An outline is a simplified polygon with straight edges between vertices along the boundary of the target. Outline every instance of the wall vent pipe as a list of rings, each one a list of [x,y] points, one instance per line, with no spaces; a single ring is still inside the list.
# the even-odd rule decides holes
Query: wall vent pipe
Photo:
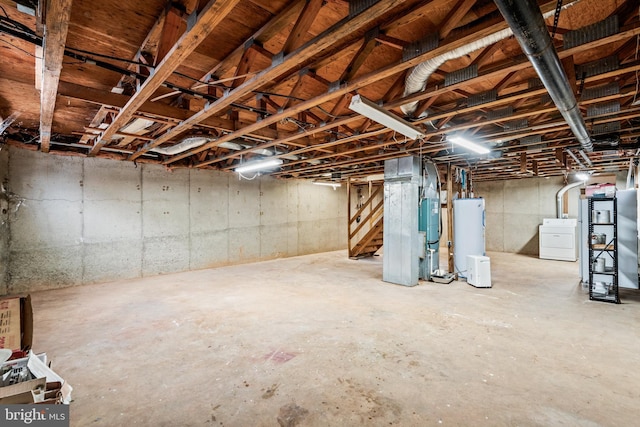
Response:
[[[495,0],[496,5],[512,30],[522,49],[533,66],[555,104],[584,150],[588,152],[593,151],[593,143],[579,109],[578,104],[561,63],[548,31],[544,18],[535,2],[522,0]]]
[[[582,181],[578,181],[569,184],[563,187],[557,192],[556,196],[556,200],[557,218],[562,218],[563,216],[564,206],[563,195],[569,190],[576,187],[583,185],[585,183]]]

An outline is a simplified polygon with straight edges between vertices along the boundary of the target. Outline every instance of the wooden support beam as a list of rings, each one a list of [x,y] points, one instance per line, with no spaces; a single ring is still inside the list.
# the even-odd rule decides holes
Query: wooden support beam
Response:
[[[323,4],[323,0],[307,0],[287,40],[284,45],[283,50],[285,55],[290,53],[304,44],[304,40],[314,20],[318,14]]]
[[[339,79],[342,82],[351,80],[377,45],[376,37],[379,33],[379,29],[376,27],[375,29],[368,32],[363,43],[357,52],[356,52],[351,61]]]
[[[398,73],[447,51],[457,48],[506,28],[504,21],[497,18],[463,32],[435,49],[410,60],[396,63],[358,77],[352,81],[332,91],[320,95],[306,101],[301,102],[279,114],[274,114],[261,122],[248,126],[235,134],[226,135],[215,141],[193,150],[175,156],[166,160],[164,164],[169,164],[190,156],[198,152],[257,129],[264,127],[305,110],[324,103],[343,95]],[[283,64],[287,63],[289,58],[285,57],[282,62],[260,73],[241,86],[242,91],[235,91],[225,98],[217,101],[211,105],[204,115],[214,115],[219,108],[246,95],[245,90],[253,90],[254,85],[259,86],[258,79],[270,81],[271,75],[282,71]],[[183,123],[152,143],[147,145],[132,157],[132,159],[149,149],[162,143],[164,139],[169,140],[174,134],[184,132],[200,120],[201,115]],[[321,37],[318,43],[308,44],[303,48],[299,55],[295,55],[297,62],[308,58],[307,54],[316,49],[323,48],[323,43],[329,41],[326,37],[334,38],[340,33],[333,29],[325,32],[325,37]],[[510,63],[503,68],[494,70],[478,78],[494,77],[530,67],[530,63],[526,61]],[[613,36],[598,40],[589,44],[603,45],[637,35],[640,31],[640,27],[634,27]],[[446,93],[446,89],[434,89],[409,96],[395,101],[386,107],[390,108],[412,101],[426,98],[442,91]],[[541,11],[546,12],[554,9],[557,2],[548,2],[541,6]],[[377,10],[378,6],[383,7],[388,5],[382,0],[372,6],[369,11]],[[216,162],[216,158],[197,165],[203,167]],[[466,82],[460,83],[461,87],[473,84],[474,79]],[[569,49],[563,53],[565,57],[578,49]],[[361,14],[344,24],[353,27],[351,23]],[[369,13],[365,19],[369,21],[375,18]],[[308,135],[305,131],[299,135]]]
[[[237,87],[241,85],[247,78],[246,74],[248,73],[250,69],[253,64],[257,51],[251,47],[256,43],[253,40],[249,45],[247,45],[245,50],[236,69],[235,75],[236,79],[234,79],[232,83],[232,87]]]
[[[232,91],[226,96],[210,104],[209,108],[198,113],[166,133],[155,141],[147,145],[130,157],[132,161],[150,149],[172,139],[181,133],[189,129],[205,118],[215,115],[229,106],[270,81],[295,67],[335,44],[384,15],[388,8],[396,4],[396,0],[380,0],[367,9],[367,14],[360,14],[348,20],[344,20],[315,38],[313,43],[307,43],[291,53],[285,56]],[[232,139],[229,134],[215,141],[173,157],[170,161],[176,161],[224,142],[226,138]],[[277,115],[273,115],[254,126],[265,127],[282,119]],[[327,100],[343,94],[339,89],[330,93]],[[289,117],[309,107],[300,110],[287,112]],[[307,105],[309,101],[297,105]],[[403,64],[411,63],[408,61]]]
[[[453,7],[446,17],[443,20],[439,30],[440,39],[444,39],[450,34],[453,29],[457,27],[461,20],[467,13],[475,3],[477,0],[459,0]]]
[[[488,59],[502,47],[502,45],[500,42],[496,42],[482,50],[476,57],[472,62],[471,65],[478,65],[479,70],[484,61]]]
[[[424,113],[438,98],[441,94],[437,94],[433,96],[422,101],[420,101],[416,109],[413,114],[414,116],[418,117]]]
[[[351,220],[352,216],[351,212],[352,212],[351,204],[352,206],[351,195],[351,189],[352,185],[351,182],[351,178],[349,177],[346,184],[347,186],[346,190],[347,192],[347,218],[349,219],[348,224],[347,232],[347,236],[349,236],[351,231],[351,226],[352,222]],[[351,258],[352,255],[352,241],[348,237],[348,253]]]
[[[527,170],[527,154],[526,152],[522,152],[520,155],[520,172],[525,173]]]
[[[72,0],[48,1],[45,20],[45,29],[43,43],[43,51],[42,86],[40,100],[40,143],[42,152],[49,152],[53,120],[65,46],[68,30],[69,20],[71,13]]]
[[[569,85],[573,90],[574,95],[577,95],[577,91],[578,89],[576,76],[575,69],[574,56],[569,56],[561,60],[563,67],[568,78]]]
[[[186,27],[182,18],[182,11],[174,6],[170,6],[166,11],[156,54],[154,61],[154,65],[158,64],[165,58],[167,54],[176,43]]]
[[[338,116],[343,113],[350,101],[350,96],[346,95],[342,95],[344,96],[341,96],[332,109],[331,112],[332,117],[330,119],[331,122],[335,121],[337,118],[332,116]]]
[[[309,70],[307,74],[309,77],[323,85],[328,88],[330,86],[331,82],[330,82],[319,75],[314,71],[313,70]]]
[[[132,61],[139,61],[144,58],[145,55],[151,52],[154,56],[157,51],[158,40],[160,39],[166,16],[169,8],[165,8],[158,17],[134,56],[133,55]],[[105,106],[101,106],[99,110],[91,121],[90,124],[91,127],[96,127],[103,123],[107,116],[108,112]],[[91,139],[95,137],[95,135],[91,136],[85,133],[78,142],[82,144],[86,143]],[[127,67],[128,70],[138,70],[139,72],[140,67],[134,64],[129,64]],[[126,76],[122,76],[117,86],[121,88]]]
[[[409,43],[403,40],[389,36],[385,34],[379,33],[376,37],[376,41],[399,50],[403,50]]]
[[[304,77],[308,71],[308,69],[302,69],[298,74],[298,79],[294,85],[289,93],[289,97],[285,101],[282,107],[284,109],[288,108],[292,103],[297,96],[297,94],[301,91],[303,84]]]
[[[498,94],[505,88],[514,80],[518,73],[514,71],[509,73],[502,78],[494,88]]]
[[[154,73],[142,84],[140,88],[131,98],[111,124],[101,135],[89,155],[96,155],[104,145],[108,143],[113,135],[130,120],[133,115],[155,92],[173,72],[197,47],[226,17],[240,0],[210,0],[197,17],[193,26],[184,33],[155,69]]]
[[[382,101],[386,103],[390,101],[401,94],[403,91],[405,83],[405,79],[406,73],[402,71],[396,78],[394,82],[383,96]]]
[[[455,268],[453,254],[454,254],[453,237],[454,230],[453,229],[453,169],[450,163],[447,166],[447,180],[446,184],[447,192],[447,238],[448,266],[448,272],[455,273]]]
[[[564,150],[561,148],[556,148],[555,151],[555,161],[558,163],[563,164],[564,162],[565,157],[564,154]]]
[[[538,160],[532,160],[532,166],[533,172],[535,176],[538,176],[539,172],[539,165]]]
[[[478,77],[456,84],[456,87],[467,87],[475,84],[479,81],[497,77],[507,75],[495,88],[500,92],[509,82],[508,78],[514,78],[517,72],[530,67],[531,63],[527,59],[519,61],[505,64],[505,65],[480,74]],[[561,59],[572,55],[614,43],[634,37],[640,34],[640,25],[634,25],[627,29],[623,29],[621,32],[608,37],[598,39],[589,43],[564,50],[559,50],[558,55]],[[436,85],[421,91],[394,101],[393,105],[388,106],[391,108],[396,105],[401,105],[410,102],[422,100],[434,95],[450,91],[454,87],[440,88]],[[378,81],[384,74],[378,72]],[[429,57],[433,56],[435,51],[430,51]],[[413,63],[413,60],[402,63],[405,64]],[[453,43],[447,45],[454,49]],[[596,76],[599,79],[605,74]],[[479,31],[474,34],[478,35]]]
[[[290,22],[301,10],[305,6],[306,0],[295,0],[252,35],[247,41],[252,40],[263,44],[270,40],[288,26]],[[213,75],[224,75],[238,63],[245,50],[245,43],[238,46],[235,50],[222,61],[209,70],[200,80],[205,81],[209,81]],[[192,86],[193,89],[197,83]]]

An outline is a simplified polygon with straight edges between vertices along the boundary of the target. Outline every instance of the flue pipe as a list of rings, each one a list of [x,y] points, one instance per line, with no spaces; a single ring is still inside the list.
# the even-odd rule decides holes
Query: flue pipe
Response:
[[[590,153],[593,149],[593,144],[580,111],[574,94],[547,29],[544,19],[537,4],[530,0],[494,0],[501,13],[512,30],[522,49],[530,61],[555,104],[584,150]]]

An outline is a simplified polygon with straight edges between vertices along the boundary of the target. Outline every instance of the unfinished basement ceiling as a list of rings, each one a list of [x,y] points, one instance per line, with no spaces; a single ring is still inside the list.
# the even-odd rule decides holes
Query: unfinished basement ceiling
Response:
[[[475,180],[561,175],[573,170],[614,171],[626,168],[637,151],[640,123],[638,38],[640,34],[638,0],[593,0],[565,1],[554,25],[557,1],[538,2],[596,148],[585,153],[558,111],[514,36],[494,36],[509,27],[492,0],[292,0],[199,0],[92,1],[82,0],[0,1],[0,142],[54,154],[106,157],[135,162],[156,162],[170,167],[230,170],[251,159],[277,156],[284,164],[269,174],[279,178],[334,179],[356,178],[381,173],[385,159],[411,154],[429,156],[439,164],[471,168]],[[420,127],[426,137],[413,141],[348,109],[350,100],[357,93]],[[406,79],[415,66],[476,42],[478,48],[437,64],[416,93],[406,89]],[[444,137],[461,133],[493,149],[489,155],[479,155],[453,146]]]

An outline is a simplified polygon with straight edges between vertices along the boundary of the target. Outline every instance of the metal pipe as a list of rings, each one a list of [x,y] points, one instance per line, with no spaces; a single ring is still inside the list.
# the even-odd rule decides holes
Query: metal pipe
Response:
[[[586,169],[585,166],[577,157],[572,151],[568,149],[566,150],[565,150],[581,169]]]
[[[581,114],[574,94],[547,29],[544,19],[537,4],[530,0],[494,0],[501,13],[512,30],[522,49],[530,61],[555,104],[584,150],[588,152],[593,151],[593,143]]]
[[[586,154],[584,151],[585,150],[579,150],[578,152],[585,161],[590,168],[593,167],[593,164],[591,160]]]

